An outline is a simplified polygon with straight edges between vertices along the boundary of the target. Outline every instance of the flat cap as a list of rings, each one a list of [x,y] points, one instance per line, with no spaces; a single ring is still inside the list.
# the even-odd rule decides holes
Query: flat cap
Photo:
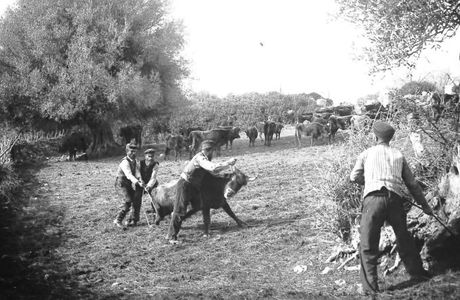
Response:
[[[206,140],[202,142],[201,147],[202,150],[210,149],[214,147],[215,145],[215,143],[211,140]]]
[[[138,148],[137,144],[131,143],[127,143],[125,149],[128,150],[137,150]]]
[[[155,154],[155,150],[153,148],[149,148],[150,149],[146,149],[144,152],[144,154]]]
[[[373,126],[373,131],[376,136],[382,140],[386,141],[390,141],[395,133],[395,129],[389,124],[385,122],[381,121],[376,121]]]

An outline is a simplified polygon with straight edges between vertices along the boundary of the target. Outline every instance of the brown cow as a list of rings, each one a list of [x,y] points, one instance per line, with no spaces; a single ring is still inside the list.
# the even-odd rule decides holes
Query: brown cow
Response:
[[[314,122],[311,123],[307,125],[303,124],[297,124],[295,128],[295,135],[298,147],[300,148],[301,146],[301,136],[303,135],[307,136],[311,136],[311,146],[313,146],[313,141],[319,139],[317,138],[323,135],[326,135],[327,133],[324,126],[318,123]]]
[[[222,208],[229,216],[235,220],[239,227],[246,226],[246,223],[240,220],[234,213],[228,204],[227,200],[234,196],[238,191],[250,181],[254,180],[255,177],[251,178],[246,175],[237,168],[233,168],[231,173],[225,172],[218,177],[211,175],[208,171],[204,176],[201,187],[201,194],[194,197],[191,201],[191,206],[186,214],[182,219],[183,221],[197,212],[201,210],[203,215],[204,229],[204,234],[209,235],[209,227],[211,218],[210,213],[210,209],[215,209]],[[173,210],[174,202],[176,198],[176,185],[179,180],[174,180],[170,182],[159,186],[152,191],[152,202],[156,215],[154,222],[157,226],[165,216],[170,215]]]

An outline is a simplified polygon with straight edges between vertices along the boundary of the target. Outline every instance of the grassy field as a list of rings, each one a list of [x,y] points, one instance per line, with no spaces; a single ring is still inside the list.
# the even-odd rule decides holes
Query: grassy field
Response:
[[[259,139],[254,148],[248,148],[248,140],[244,137],[235,141],[232,151],[223,151],[223,156],[214,160],[219,161],[232,156],[238,158],[237,167],[248,175],[257,175],[257,179],[244,188],[229,202],[238,217],[249,224],[249,228],[238,228],[233,220],[220,210],[211,211],[211,237],[202,237],[202,221],[200,213],[183,223],[178,245],[170,245],[165,238],[169,222],[168,218],[158,226],[149,227],[143,214],[140,226],[123,231],[115,227],[112,222],[121,204],[114,187],[115,172],[121,157],[86,162],[50,162],[37,173],[38,182],[26,187],[31,191],[21,222],[11,227],[20,253],[17,258],[23,269],[16,272],[3,284],[7,298],[98,299],[344,299],[362,298],[358,293],[359,271],[336,270],[322,275],[325,267],[336,268],[340,263],[325,263],[335,246],[341,244],[340,239],[331,233],[329,224],[332,201],[323,196],[319,170],[342,149],[337,145],[331,146],[324,141],[321,145],[309,147],[309,139],[304,139],[304,146],[297,150],[292,128],[287,128],[271,147],[264,147]],[[408,278],[402,266],[397,273],[388,277],[380,276],[381,299],[453,299],[460,294],[459,280],[460,274],[451,272],[412,287],[397,289],[397,284]],[[179,161],[160,161],[159,177],[161,183],[178,178],[186,158]]]

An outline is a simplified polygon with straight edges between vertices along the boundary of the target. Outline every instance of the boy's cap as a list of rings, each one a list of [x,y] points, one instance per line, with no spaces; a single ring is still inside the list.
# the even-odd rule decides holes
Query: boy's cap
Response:
[[[215,145],[216,144],[212,141],[210,140],[206,140],[202,142],[201,149],[204,150],[210,149],[214,147]]]
[[[155,154],[155,150],[151,148],[147,149],[144,151],[144,154],[147,154],[145,155],[150,154]]]
[[[376,136],[381,139],[385,141],[390,141],[395,133],[395,129],[389,124],[385,122],[381,121],[376,121],[373,126],[373,131]]]

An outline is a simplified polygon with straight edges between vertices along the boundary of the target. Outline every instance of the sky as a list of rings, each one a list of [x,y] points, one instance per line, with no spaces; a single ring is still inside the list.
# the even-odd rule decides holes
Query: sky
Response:
[[[359,29],[343,21],[334,19],[332,15],[336,9],[334,0],[171,0],[170,12],[173,18],[182,20],[185,27],[185,35],[186,43],[183,55],[190,61],[191,77],[183,83],[186,89],[198,92],[207,92],[223,97],[229,94],[239,94],[253,92],[265,93],[273,90],[287,94],[316,92],[327,98],[333,99],[335,104],[343,102],[354,103],[357,98],[374,93],[382,93],[391,88],[401,86],[408,77],[407,71],[399,70],[385,76],[379,75],[370,78],[366,63],[355,59],[365,41]],[[460,37],[456,37],[443,44],[439,51],[426,51],[411,79],[417,80],[424,79],[435,80],[443,74],[450,73],[460,77],[460,67],[459,54]],[[1,0],[0,5],[0,14],[10,4],[15,0]]]

